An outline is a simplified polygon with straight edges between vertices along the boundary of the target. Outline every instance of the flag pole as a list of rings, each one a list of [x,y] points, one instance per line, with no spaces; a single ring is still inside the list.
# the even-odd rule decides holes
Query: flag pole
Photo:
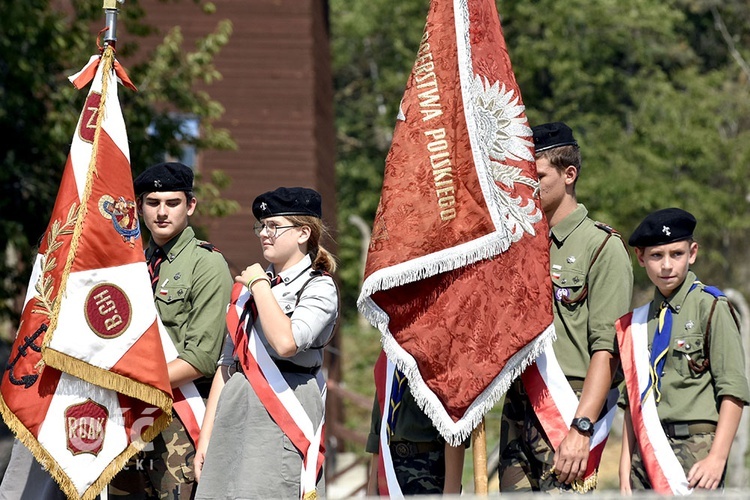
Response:
[[[117,16],[119,11],[118,4],[123,4],[125,0],[103,0],[103,8],[105,12],[105,19],[106,29],[104,37],[104,47],[111,45],[113,49],[116,48],[117,36]]]
[[[481,496],[488,496],[488,490],[487,451],[486,443],[485,420],[483,417],[478,426],[472,432],[472,445],[473,455],[474,477],[474,490],[476,495]]]

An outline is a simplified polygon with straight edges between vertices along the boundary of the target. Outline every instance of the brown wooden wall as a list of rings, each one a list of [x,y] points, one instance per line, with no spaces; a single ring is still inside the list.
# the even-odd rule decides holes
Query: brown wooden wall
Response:
[[[222,219],[197,221],[208,230],[210,240],[223,252],[234,272],[256,261],[263,263],[258,241],[252,232],[251,202],[257,194],[281,186],[306,186],[320,191],[324,201],[324,218],[328,226],[335,230],[336,215],[334,158],[335,148],[332,81],[330,63],[327,5],[326,0],[221,0],[215,2],[217,12],[208,16],[193,1],[167,2],[141,0],[149,23],[159,27],[161,39],[172,26],[180,26],[188,49],[193,49],[195,39],[213,31],[220,20],[227,18],[234,24],[230,43],[216,56],[215,65],[224,78],[206,87],[211,96],[222,103],[227,111],[215,126],[229,129],[238,147],[236,152],[205,152],[199,157],[198,170],[205,175],[214,169],[221,169],[234,180],[224,194],[242,205],[239,213]]]

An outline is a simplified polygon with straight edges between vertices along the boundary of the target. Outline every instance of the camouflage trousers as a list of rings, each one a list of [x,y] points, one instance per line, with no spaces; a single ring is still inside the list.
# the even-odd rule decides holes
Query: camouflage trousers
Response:
[[[516,381],[506,393],[501,422],[499,477],[499,487],[501,492],[573,492],[571,486],[557,481],[552,471],[554,463],[554,450],[550,444],[520,382]],[[580,391],[576,391],[576,395],[580,398]]]
[[[715,433],[707,433],[705,434],[696,434],[683,438],[677,438],[667,437],[676,457],[684,470],[686,476],[695,463],[707,457],[714,439]],[[636,451],[633,455],[631,463],[631,478],[633,490],[641,490],[652,489],[651,485],[645,470],[640,454]],[[726,466],[721,481],[718,487],[719,489],[723,488],[726,474]]]
[[[445,479],[445,458],[444,451],[430,451],[422,453],[416,453],[407,457],[402,457],[392,454],[395,475],[404,495],[442,495]]]
[[[135,455],[110,483],[108,492],[111,499],[124,500],[150,500],[155,499],[186,500],[194,498],[194,492],[196,485],[193,469],[193,461],[195,454],[195,449],[184,427],[174,413],[171,424],[153,440],[153,450],[148,445],[146,450]]]

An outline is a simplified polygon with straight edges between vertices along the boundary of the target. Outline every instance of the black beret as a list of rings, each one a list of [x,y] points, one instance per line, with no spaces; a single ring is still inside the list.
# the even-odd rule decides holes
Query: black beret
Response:
[[[312,189],[300,187],[280,187],[275,190],[264,193],[256,197],[252,205],[252,211],[257,220],[268,217],[277,216],[300,215],[322,218],[321,197],[319,193]]]
[[[193,190],[193,183],[194,175],[192,170],[184,164],[176,162],[167,162],[154,165],[150,167],[138,176],[134,181],[134,188],[136,196],[151,192],[161,192],[182,191],[187,192]]]
[[[569,145],[579,146],[574,137],[571,129],[565,124],[561,122],[554,122],[536,126],[532,128],[535,147],[537,153],[554,148]]]
[[[655,211],[648,215],[644,219],[635,230],[628,240],[629,245],[636,247],[641,247],[656,246],[684,240],[692,238],[697,222],[694,216],[688,212],[678,208],[668,208]]]

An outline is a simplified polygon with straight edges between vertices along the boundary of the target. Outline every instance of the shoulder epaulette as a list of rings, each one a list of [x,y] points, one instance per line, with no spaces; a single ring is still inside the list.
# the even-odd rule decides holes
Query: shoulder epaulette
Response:
[[[198,240],[198,241],[197,245],[202,248],[212,252],[216,252],[221,253],[221,251],[215,246],[212,243],[205,241]]]
[[[619,236],[621,236],[619,232],[609,225],[602,222],[596,221],[595,220],[594,225],[598,228],[606,232],[609,234],[613,234]]]
[[[703,291],[708,293],[717,299],[721,297],[726,297],[726,295],[718,288],[713,286],[703,285],[702,291],[703,289]]]

